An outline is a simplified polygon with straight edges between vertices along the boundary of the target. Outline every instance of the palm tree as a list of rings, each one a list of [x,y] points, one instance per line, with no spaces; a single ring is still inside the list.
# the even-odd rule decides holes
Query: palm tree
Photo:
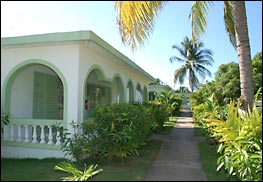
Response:
[[[224,1],[224,17],[225,27],[231,43],[236,49],[237,46],[237,51],[240,69],[241,95],[252,109],[254,90],[253,85],[252,68],[249,39],[248,34],[246,14],[245,5],[245,1]],[[117,19],[118,24],[123,43],[131,46],[132,50],[136,49],[138,44],[143,45],[144,41],[149,38],[149,34],[153,32],[155,20],[162,8],[168,2],[162,1],[115,1],[115,8],[118,12]],[[205,32],[206,24],[206,19],[209,8],[208,6],[213,4],[213,2],[205,1],[194,1],[190,13],[189,18],[191,19],[192,31],[192,39],[196,40],[199,36]]]
[[[174,61],[182,62],[186,63],[183,66],[176,70],[175,71],[174,80],[175,84],[179,79],[180,84],[183,84],[185,78],[188,71],[188,73],[189,85],[192,92],[195,88],[199,88],[200,84],[198,77],[198,75],[202,77],[204,79],[206,75],[206,74],[211,77],[211,72],[204,66],[207,65],[212,66],[212,62],[214,62],[213,58],[212,57],[212,51],[208,49],[203,49],[204,45],[202,42],[190,40],[187,36],[184,40],[185,41],[181,42],[181,47],[177,45],[173,45],[172,48],[176,49],[180,54],[181,58],[176,56],[171,57],[170,59],[171,63]]]

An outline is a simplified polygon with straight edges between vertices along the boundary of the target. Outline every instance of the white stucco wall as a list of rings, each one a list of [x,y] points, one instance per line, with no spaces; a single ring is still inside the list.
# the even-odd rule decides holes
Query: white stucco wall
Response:
[[[27,45],[15,46],[8,46],[8,48],[1,47],[1,96],[2,94],[4,81],[7,77],[8,73],[18,65],[26,61],[34,59],[43,60],[48,62],[52,64],[59,69],[64,76],[68,86],[68,91],[67,115],[65,119],[68,121],[77,120],[77,109],[78,86],[78,73],[79,65],[78,67],[79,55],[78,43],[71,43],[59,45],[47,43],[42,43],[40,44],[35,44],[31,46]],[[14,111],[24,117],[31,115],[33,114],[25,111],[25,114],[21,114],[22,110],[18,112],[16,108]],[[25,71],[24,75],[28,78],[30,77],[30,73]],[[22,80],[17,79],[15,86]],[[32,101],[27,99],[29,98],[24,98],[28,103]],[[29,97],[33,93],[28,93],[27,97]],[[30,83],[33,80],[28,79]],[[25,86],[24,89],[30,89]]]
[[[145,86],[148,88],[148,84],[152,81],[144,75],[133,68],[132,68],[115,56],[101,48],[91,46],[85,43],[85,41],[81,41],[79,42],[55,43],[39,43],[31,45],[19,45],[3,47],[1,49],[1,95],[3,88],[3,84],[9,72],[17,66],[25,61],[33,59],[44,60],[54,65],[64,76],[68,86],[67,95],[68,93],[66,116],[64,119],[68,122],[75,121],[81,121],[83,117],[84,103],[83,96],[86,96],[83,92],[85,82],[91,67],[97,64],[102,69],[109,84],[113,81],[114,77],[117,72],[123,82],[124,98],[125,102],[128,102],[127,89],[128,81],[132,81],[135,97],[136,100],[136,88],[138,84],[141,85],[142,91]],[[21,104],[11,108],[11,111],[17,116],[24,118],[32,118],[32,102],[33,96],[32,90],[33,84],[32,70],[29,69],[21,73],[21,78],[17,78],[14,83],[12,93],[11,105],[13,105],[12,99],[21,99]],[[19,98],[18,90],[15,88],[19,88],[27,93],[24,98]],[[113,102],[117,102],[117,96],[112,97]],[[26,104],[28,108],[17,109]],[[23,79],[27,79],[26,83]]]
[[[79,88],[78,92],[79,96],[78,103],[79,101],[79,120],[81,120],[83,116],[82,112],[80,112],[84,110],[84,101],[82,97],[86,93],[83,93],[83,88],[85,85],[85,80],[88,75],[87,74],[92,66],[97,65],[102,69],[104,74],[106,78],[112,82],[116,73],[120,76],[124,87],[124,96],[125,102],[128,102],[127,87],[129,81],[131,80],[133,85],[134,91],[134,96],[136,101],[136,96],[142,100],[140,95],[136,94],[136,88],[137,84],[141,84],[142,92],[145,85],[147,89],[149,83],[151,82],[148,78],[132,68],[126,65],[124,65],[123,61],[115,56],[109,54],[111,53],[106,53],[99,48],[95,52],[93,45],[83,43],[80,46],[80,50],[79,81]],[[117,101],[117,96],[114,92],[114,88],[113,89],[112,101],[113,103]]]

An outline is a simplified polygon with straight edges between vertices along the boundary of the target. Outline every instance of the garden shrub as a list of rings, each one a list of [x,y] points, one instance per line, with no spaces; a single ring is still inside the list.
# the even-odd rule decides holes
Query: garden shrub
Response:
[[[79,163],[83,160],[87,153],[89,153],[94,150],[93,147],[92,142],[88,136],[89,135],[81,135],[76,132],[76,131],[80,129],[80,126],[74,121],[72,121],[71,124],[73,126],[74,132],[75,133],[71,134],[67,132],[64,133],[62,147],[61,147],[66,156],[68,156],[73,157],[73,161],[74,160],[78,163]],[[92,151],[91,149],[92,147]]]
[[[223,120],[211,119],[208,120],[210,126],[213,126],[214,133],[212,137],[215,137],[220,143],[218,150],[221,155],[217,160],[218,166],[217,170],[220,170],[223,166],[227,170],[230,175],[236,175],[242,180],[262,180],[262,116],[254,104],[253,110],[251,111],[249,110],[247,114],[243,115],[238,114],[238,106],[235,106],[235,102],[231,102],[229,107],[226,121]]]
[[[194,107],[193,111],[195,118],[195,122],[199,122],[206,131],[208,137],[215,140],[218,145],[218,152],[220,156],[217,161],[218,166],[217,170],[224,168],[228,173],[230,175],[236,175],[241,180],[262,180],[262,113],[259,107],[256,107],[256,102],[251,111],[245,112],[240,110],[237,103],[232,100],[228,106],[220,106],[215,102],[213,101],[213,97],[209,97],[205,103]]]
[[[154,125],[151,114],[143,105],[135,105],[127,103],[121,104],[114,104],[110,106],[101,107],[96,110],[96,118],[95,120],[97,124],[97,134],[100,139],[101,145],[101,155],[111,158],[112,157],[118,157],[122,159],[132,154],[138,154],[138,150],[140,146],[145,145],[151,135],[152,129]]]
[[[82,128],[82,135],[75,133],[70,137],[64,136],[64,142],[62,146],[64,152],[68,155],[72,155],[78,162],[86,158],[92,159],[105,157],[109,158],[115,157],[123,159],[131,155],[138,155],[138,152],[141,146],[145,145],[149,140],[152,133],[158,129],[158,127],[162,127],[167,118],[164,106],[152,103],[146,103],[142,104],[138,103],[134,104],[128,103],[122,103],[118,104],[114,104],[109,106],[103,106],[96,108],[94,119],[87,120],[82,122],[81,126],[74,125],[78,130]]]
[[[159,105],[161,105],[165,108],[167,117],[171,117],[171,116],[179,114],[180,109],[182,101],[182,94],[178,93],[176,93],[173,91],[166,92],[162,91],[158,93],[157,92],[155,100],[152,102]]]
[[[145,106],[149,113],[150,111],[151,121],[155,124],[152,128],[152,130],[156,132],[157,131],[163,127],[165,120],[166,122],[168,118],[166,112],[166,106],[161,104],[151,103],[144,103],[143,106]]]

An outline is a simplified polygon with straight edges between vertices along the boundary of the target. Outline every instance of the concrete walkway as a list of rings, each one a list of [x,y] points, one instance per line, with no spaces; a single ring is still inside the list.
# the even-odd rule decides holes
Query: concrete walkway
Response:
[[[193,123],[189,105],[184,105],[180,115],[174,127],[169,136],[153,135],[153,139],[159,139],[164,140],[160,150],[148,171],[145,177],[145,181],[206,181],[206,177],[201,165],[199,149],[198,145],[198,141],[204,139],[199,137],[194,136],[194,125]]]

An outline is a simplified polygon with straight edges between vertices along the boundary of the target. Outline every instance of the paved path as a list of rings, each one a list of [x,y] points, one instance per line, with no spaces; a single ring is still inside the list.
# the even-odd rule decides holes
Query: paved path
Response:
[[[148,171],[145,177],[145,181],[206,181],[206,176],[202,169],[201,164],[198,145],[198,141],[203,138],[194,136],[194,126],[191,115],[190,111],[190,107],[188,105],[184,105],[180,115],[174,127],[169,136],[154,135],[153,138],[158,139],[163,139],[164,141],[159,152],[156,157]]]

